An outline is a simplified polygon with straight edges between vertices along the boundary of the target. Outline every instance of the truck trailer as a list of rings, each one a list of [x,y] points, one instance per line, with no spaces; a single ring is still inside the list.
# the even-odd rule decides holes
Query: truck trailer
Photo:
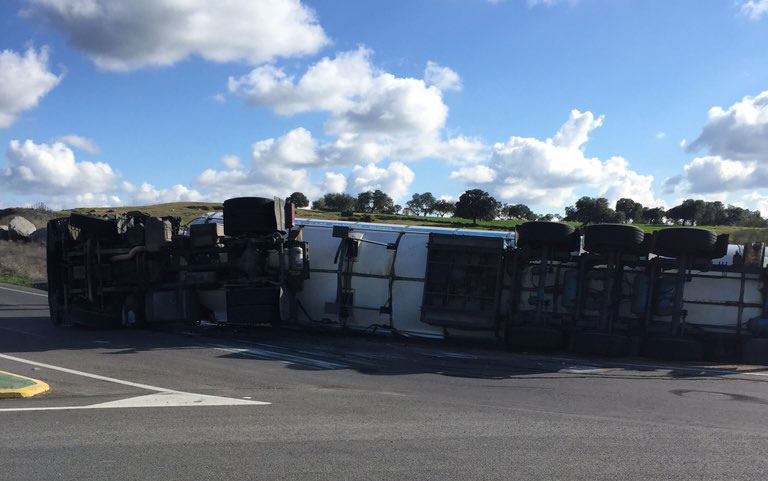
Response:
[[[727,236],[694,227],[667,227],[648,235],[633,225],[597,224],[578,229],[559,222],[526,222],[508,232],[431,228],[295,218],[295,207],[278,198],[243,197],[225,200],[222,212],[203,215],[184,227],[176,217],[153,217],[136,211],[102,218],[77,214],[48,222],[48,282],[51,319],[55,324],[76,323],[102,327],[137,326],[165,322],[210,323],[221,325],[266,325],[489,343],[510,349],[570,351],[609,356],[642,356],[681,360],[740,360],[751,363],[768,362],[768,298],[765,248],[762,244],[732,245]]]

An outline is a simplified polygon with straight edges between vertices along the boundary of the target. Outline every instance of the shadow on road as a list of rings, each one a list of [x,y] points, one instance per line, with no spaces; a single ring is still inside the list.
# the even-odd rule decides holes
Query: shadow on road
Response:
[[[570,354],[554,354],[510,352],[497,345],[485,345],[380,336],[259,327],[239,328],[211,326],[164,325],[151,329],[122,329],[100,330],[74,326],[54,327],[47,316],[30,316],[32,310],[42,312],[39,305],[23,306],[0,306],[0,352],[10,354],[62,350],[100,350],[106,356],[125,356],[153,350],[212,349],[220,351],[220,358],[278,361],[293,370],[324,370],[351,369],[367,375],[392,376],[429,373],[446,376],[489,379],[505,379],[522,376],[528,377],[545,374],[551,380],[556,372],[568,377],[608,377],[628,379],[655,377],[669,379],[690,378],[709,378],[735,374],[731,367],[696,364],[681,364],[671,365],[645,359],[624,360],[574,357]],[[768,372],[768,368],[753,368],[741,372]],[[768,379],[755,376],[749,380],[762,381]]]

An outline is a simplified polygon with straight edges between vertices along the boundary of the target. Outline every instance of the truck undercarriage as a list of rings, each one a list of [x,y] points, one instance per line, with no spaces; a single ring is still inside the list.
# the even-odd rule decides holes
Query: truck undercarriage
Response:
[[[384,331],[412,336],[491,341],[514,348],[569,350],[606,355],[642,355],[676,359],[739,358],[752,362],[768,361],[768,272],[763,245],[729,246],[727,237],[703,229],[667,228],[650,235],[631,225],[592,224],[580,231],[560,222],[530,222],[519,225],[514,233],[430,229],[294,219],[294,208],[280,199],[236,198],[224,202],[223,216],[201,218],[185,229],[177,219],[131,212],[110,218],[97,218],[76,214],[49,222],[48,237],[49,302],[53,323],[75,322],[97,326],[127,326],[161,322],[211,322],[221,324],[279,324],[345,331]],[[314,251],[312,267],[309,261],[309,247]]]

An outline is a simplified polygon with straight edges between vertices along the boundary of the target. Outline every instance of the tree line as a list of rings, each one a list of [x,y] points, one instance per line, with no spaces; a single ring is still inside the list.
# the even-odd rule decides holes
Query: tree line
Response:
[[[328,193],[311,203],[312,209],[343,212],[350,214],[354,212],[422,216],[448,216],[470,219],[476,224],[478,220],[492,220],[498,218],[525,221],[541,220],[578,222],[583,225],[598,223],[673,224],[690,226],[701,225],[723,225],[761,227],[768,225],[759,212],[732,205],[726,205],[719,201],[710,202],[694,199],[684,200],[681,204],[666,210],[660,207],[647,207],[629,198],[621,198],[612,207],[606,198],[583,196],[573,205],[566,207],[564,216],[557,214],[536,214],[525,204],[502,204],[487,192],[480,189],[472,189],[464,192],[456,202],[435,198],[431,192],[416,193],[402,206],[394,203],[392,198],[379,189],[359,193],[356,197],[345,193]],[[309,207],[310,201],[302,192],[294,192],[285,200],[294,202],[298,207]]]

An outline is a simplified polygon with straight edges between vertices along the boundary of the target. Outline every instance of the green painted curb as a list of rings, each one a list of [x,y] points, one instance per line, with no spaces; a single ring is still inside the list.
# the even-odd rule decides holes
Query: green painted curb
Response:
[[[49,391],[50,389],[49,385],[42,381],[10,373],[4,371],[0,371],[0,399],[5,398],[20,398],[31,397]]]

